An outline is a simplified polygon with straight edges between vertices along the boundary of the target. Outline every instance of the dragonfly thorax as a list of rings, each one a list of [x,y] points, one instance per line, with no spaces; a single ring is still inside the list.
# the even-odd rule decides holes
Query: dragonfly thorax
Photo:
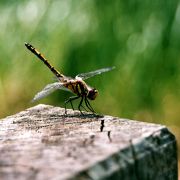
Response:
[[[98,91],[94,88],[89,90],[87,95],[88,99],[93,100],[97,97],[98,93]]]

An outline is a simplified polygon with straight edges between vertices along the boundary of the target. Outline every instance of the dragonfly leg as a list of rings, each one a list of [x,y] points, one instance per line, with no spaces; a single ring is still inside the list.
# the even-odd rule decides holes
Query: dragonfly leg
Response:
[[[88,112],[88,111],[82,104],[81,106],[84,110]]]
[[[85,98],[85,102],[86,106],[91,112],[95,113],[94,109],[92,107],[89,102],[87,98]]]
[[[82,107],[84,110],[88,112],[88,110],[82,105],[84,98],[83,96],[79,104],[78,108]]]
[[[84,99],[83,95],[81,99],[81,100],[78,106],[78,108],[81,114],[83,115],[82,110],[81,112],[81,107],[82,107],[87,111],[82,104]]]
[[[71,97],[67,100],[65,102],[65,114],[67,114],[67,108],[66,107],[67,103],[71,102],[70,103],[72,108],[74,111],[74,108],[72,102],[74,100],[78,99],[80,97],[78,96],[74,96],[72,97]]]
[[[82,104],[84,99],[84,98],[83,96],[82,98],[78,107],[78,108],[82,114],[83,114],[80,109],[81,106],[85,111],[89,112],[88,111]]]

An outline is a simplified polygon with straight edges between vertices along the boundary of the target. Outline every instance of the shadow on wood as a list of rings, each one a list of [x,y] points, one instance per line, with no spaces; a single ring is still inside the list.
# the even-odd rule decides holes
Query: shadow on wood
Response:
[[[148,179],[159,180],[170,179],[172,180],[177,179],[177,165],[176,142],[174,135],[171,134],[165,126],[158,125],[113,117],[109,116],[96,116],[89,114],[83,116],[77,111],[68,110],[68,116],[64,117],[64,109],[47,105],[39,105],[14,115],[1,120],[0,123],[0,180],[15,179],[34,179],[38,180],[61,179],[112,179],[135,180],[144,180]]]

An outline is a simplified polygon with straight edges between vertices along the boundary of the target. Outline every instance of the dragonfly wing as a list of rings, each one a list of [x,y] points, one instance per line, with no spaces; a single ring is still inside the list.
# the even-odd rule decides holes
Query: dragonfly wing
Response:
[[[57,90],[60,89],[68,91],[70,91],[70,90],[64,87],[63,84],[64,83],[56,82],[55,83],[49,84],[43,89],[35,95],[32,101],[33,102],[34,102],[47,96]]]
[[[77,79],[81,79],[84,80],[92,77],[100,74],[106,72],[110,71],[116,68],[114,67],[106,67],[108,68],[97,69],[99,70],[89,72],[87,73],[78,74],[75,78]]]

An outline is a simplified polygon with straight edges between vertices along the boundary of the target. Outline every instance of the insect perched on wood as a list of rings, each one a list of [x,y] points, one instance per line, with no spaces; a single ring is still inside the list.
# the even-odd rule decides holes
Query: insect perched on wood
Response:
[[[69,91],[77,95],[72,97],[65,101],[65,114],[67,114],[66,107],[67,103],[71,102],[70,103],[73,110],[74,110],[72,102],[74,100],[81,98],[78,108],[82,115],[81,107],[85,109],[86,111],[89,110],[94,113],[95,113],[94,109],[93,109],[88,100],[93,100],[97,97],[98,93],[98,91],[94,88],[93,88],[86,84],[84,80],[99,74],[110,71],[116,67],[109,67],[90,72],[86,73],[83,73],[78,75],[74,78],[67,77],[59,72],[49,63],[47,59],[45,59],[43,55],[30,44],[25,42],[25,46],[42,61],[44,62],[44,63],[52,72],[57,78],[58,80],[59,81],[51,84],[48,84],[45,88],[35,95],[35,96],[32,101],[36,101],[47,96],[54,91],[59,89]],[[87,108],[86,108],[82,105],[83,101],[84,101]]]

